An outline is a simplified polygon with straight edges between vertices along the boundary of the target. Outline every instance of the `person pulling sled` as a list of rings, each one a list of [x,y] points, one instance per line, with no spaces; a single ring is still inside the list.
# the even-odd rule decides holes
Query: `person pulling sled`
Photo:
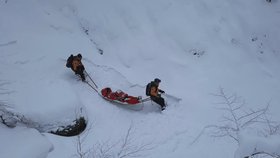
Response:
[[[84,71],[85,69],[81,61],[82,60],[82,56],[80,53],[75,56],[73,56],[73,54],[70,55],[67,60],[66,67],[71,68],[75,73],[76,74],[80,76],[83,82],[84,80],[85,82],[85,76]]]
[[[156,78],[155,77],[154,81],[151,81],[151,82],[147,84],[146,89],[146,95],[149,96],[150,96],[151,100],[155,102],[161,106],[161,110],[163,110],[167,107],[166,106],[164,98],[162,98],[160,93],[166,93],[163,90],[159,89],[159,84],[161,81],[160,79]]]

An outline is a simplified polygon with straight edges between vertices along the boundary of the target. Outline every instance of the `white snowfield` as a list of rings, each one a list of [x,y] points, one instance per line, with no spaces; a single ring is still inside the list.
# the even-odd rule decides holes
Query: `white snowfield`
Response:
[[[272,155],[280,155],[280,146],[279,131],[266,137],[259,136],[258,130],[266,129],[268,124],[258,124],[258,128],[250,127],[255,132],[247,133],[241,128],[239,135],[239,144],[228,137],[212,137],[212,129],[204,127],[222,124],[223,118],[230,115],[221,109],[221,100],[214,95],[222,88],[229,94],[236,94],[245,100],[245,109],[258,109],[269,104],[268,118],[280,125],[280,70],[280,28],[280,4],[278,0],[274,0],[270,3],[264,0],[151,0],[147,1],[139,0],[21,0],[0,0],[0,107],[4,101],[12,111],[48,128],[52,125],[66,125],[74,120],[81,112],[88,122],[87,130],[78,137],[62,137],[29,128],[21,124],[14,128],[9,128],[0,123],[0,158],[46,158],[95,157],[119,157],[178,158],[188,157],[195,158],[241,158],[262,151]],[[82,53],[82,61],[86,69],[99,88],[110,87],[114,90],[122,90],[130,95],[145,97],[145,85],[155,78],[161,78],[160,88],[171,96],[167,101],[169,106],[161,113],[156,103],[146,102],[140,112],[112,104],[103,99],[88,86],[80,81],[73,71],[65,66],[67,57]],[[95,155],[106,149],[106,153]]]
[[[275,135],[267,137],[259,136],[250,132],[244,132],[240,134],[240,144],[235,154],[235,157],[238,158],[242,157],[249,156],[255,153],[262,153],[262,155],[267,155],[273,157],[279,157],[280,153],[280,142],[279,144],[280,137],[279,135]]]
[[[29,158],[27,157],[36,158],[46,158],[50,152],[54,150],[52,143],[44,136],[36,130],[28,128],[22,127],[16,127],[12,129],[10,129],[5,126],[1,124],[0,126],[1,132],[0,138],[1,140],[1,158],[6,158],[10,157],[17,158]]]

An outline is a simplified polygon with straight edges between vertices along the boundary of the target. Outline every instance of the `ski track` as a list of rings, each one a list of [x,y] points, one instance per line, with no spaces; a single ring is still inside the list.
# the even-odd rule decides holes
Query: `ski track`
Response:
[[[0,0],[3,8],[3,23],[0,27],[8,33],[2,36],[9,40],[0,43],[2,61],[4,74],[1,74],[5,80],[15,82],[15,86],[5,84],[0,86],[5,91],[2,96],[17,92],[5,89],[6,87],[17,88],[19,93],[24,94],[26,88],[35,98],[25,96],[27,100],[36,100],[41,95],[36,95],[31,86],[41,86],[49,92],[63,96],[56,99],[48,93],[44,93],[56,102],[67,100],[73,95],[55,92],[63,88],[65,92],[73,91],[74,97],[67,105],[54,104],[45,109],[37,105],[44,102],[33,102],[25,104],[28,109],[31,104],[40,112],[55,107],[49,114],[56,114],[45,120],[31,111],[24,114],[30,114],[34,120],[38,119],[39,131],[43,132],[67,124],[72,120],[74,109],[87,120],[94,125],[94,130],[86,140],[90,147],[97,141],[107,140],[121,137],[129,124],[133,122],[139,130],[141,140],[153,140],[157,148],[150,157],[231,157],[236,146],[231,142],[221,143],[208,137],[204,141],[200,136],[211,133],[200,129],[208,123],[216,120],[211,110],[210,98],[207,94],[217,83],[229,89],[240,92],[245,96],[260,91],[251,95],[257,101],[263,99],[262,95],[267,91],[268,96],[276,92],[271,98],[277,98],[280,90],[267,87],[277,87],[279,80],[276,61],[270,59],[269,53],[280,56],[278,46],[273,46],[279,37],[269,38],[263,35],[271,31],[277,36],[276,27],[268,23],[271,29],[267,30],[265,17],[274,18],[268,11],[276,12],[274,8],[279,6],[279,2],[269,4],[269,8],[265,7],[266,1],[259,1],[254,3],[239,1],[235,3],[220,0],[212,3],[206,0],[191,2],[166,0],[143,3],[134,2],[124,3],[110,1],[97,3],[93,1],[78,2],[72,1],[48,1],[36,6],[36,1],[28,1],[20,3],[6,0]],[[142,82],[150,79],[152,75],[158,76],[171,85],[167,88],[185,100],[183,104],[180,98],[173,96],[167,100],[169,106],[162,113],[159,106],[151,101],[144,103],[142,110],[137,111],[106,101],[88,86],[79,80],[71,70],[64,67],[66,60],[58,57],[60,53],[64,55],[77,50],[85,53],[83,59],[86,69],[99,88],[98,91],[105,87],[111,87],[113,91],[120,89],[131,95],[145,97],[145,86]],[[263,76],[251,77],[236,73],[243,79],[238,82],[231,83],[230,79],[222,77],[228,75],[227,71],[238,69],[239,59],[255,58],[268,82],[260,82],[263,87],[257,88],[258,84],[251,84],[247,94],[245,89],[237,88],[258,79]],[[70,143],[75,139],[65,139],[49,136],[56,149],[46,157],[70,157],[62,154],[71,154],[76,148],[72,148]],[[148,70],[146,74],[144,68],[162,64],[164,62],[158,74]],[[99,62],[105,65],[95,64],[88,56],[94,57],[102,53],[104,48],[108,53],[104,56],[97,56]],[[231,62],[224,56],[234,57],[238,59],[234,66],[227,69]],[[12,142],[1,149],[14,151],[11,146],[17,145]],[[240,6],[244,10],[252,5],[256,9],[235,12]],[[258,16],[249,16],[255,10],[263,10]],[[14,129],[9,132],[4,132],[4,137],[13,132],[19,132],[23,129]],[[37,150],[32,149],[18,152],[28,154]],[[62,114],[68,117],[59,119],[51,119]],[[105,66],[106,62],[112,62],[116,67]],[[250,34],[257,38],[250,44]],[[26,100],[16,95],[12,100]],[[226,67],[220,70],[215,63],[219,64]],[[219,53],[228,51],[235,55]],[[24,144],[29,139],[23,139],[20,143]],[[244,51],[251,55],[243,57]],[[35,73],[40,80],[32,78]],[[247,65],[252,60],[243,60]],[[30,143],[25,145],[32,144],[32,137],[37,135],[32,134]],[[53,65],[48,67],[39,68],[43,65]],[[252,66],[249,72],[256,72]],[[60,83],[52,87],[53,82]],[[223,115],[215,111],[214,115]],[[199,138],[195,135],[201,131]],[[233,8],[228,11],[222,8]],[[238,49],[228,46],[229,43]],[[94,50],[92,56],[92,49],[97,49],[99,53]],[[238,32],[245,33],[242,37]],[[218,71],[226,72],[221,75]],[[179,87],[187,86],[184,90]],[[19,9],[15,13],[12,9]],[[10,23],[11,17],[15,21]],[[43,69],[45,75],[40,74]],[[134,81],[142,84],[133,84]],[[276,65],[268,65],[275,62]],[[217,70],[212,72],[211,68]],[[235,71],[230,72],[235,75]],[[134,75],[135,71],[139,73]]]
[[[104,100],[100,94],[101,89],[107,87],[114,88],[111,90],[115,91],[119,89],[129,94],[129,95],[133,95],[129,92],[133,92],[135,94],[132,96],[142,96],[143,99],[147,96],[141,95],[145,90],[145,86],[137,85],[138,84],[133,84],[127,80],[127,79],[124,75],[114,68],[108,66],[95,64],[95,63],[90,60],[86,58],[83,58],[85,67],[86,70],[97,85],[99,94],[94,96],[100,99],[105,101],[104,103],[108,104],[111,106],[115,106],[122,109],[126,111],[136,111],[140,113],[145,114],[152,112],[160,112],[160,106],[155,103],[151,101],[148,101],[142,104],[139,104],[143,107],[132,108],[128,107],[125,105],[114,103]],[[165,98],[167,102],[170,107],[175,107],[179,105],[180,103],[179,104],[180,99],[178,99],[166,96]],[[88,90],[88,93],[96,93],[95,91],[91,89],[92,88],[87,85],[85,86],[87,87],[81,86]],[[83,91],[78,83],[75,87],[81,89],[79,90]],[[118,79],[116,80],[120,82],[115,82],[110,79]],[[169,106],[165,109],[168,110]],[[167,100],[168,97],[171,100]],[[108,79],[107,81],[108,77],[110,77],[109,80]]]
[[[126,76],[124,75],[119,71],[114,68],[104,65],[100,65],[96,64],[90,60],[86,58],[84,58],[84,62],[85,61],[89,64],[90,64],[96,68],[92,68],[94,69],[92,70],[90,70],[91,66],[89,65],[84,64],[85,66],[86,71],[89,72],[89,76],[90,74],[94,74],[93,75],[92,79],[93,78],[95,77],[101,80],[103,80],[98,76],[104,77],[102,78],[110,77],[113,79],[115,77],[111,77],[112,74],[112,73],[116,74],[117,77],[120,78],[121,83],[124,83],[119,85],[122,86],[118,88],[123,88],[127,90],[137,88],[137,90],[141,90],[142,92],[139,94],[143,94],[141,93],[145,92],[145,85],[134,84],[129,81],[128,80]],[[170,95],[170,97],[174,97],[174,100],[180,100],[182,99]],[[106,86],[104,83],[98,82],[100,84]],[[109,83],[118,84],[113,81]],[[98,70],[97,68],[100,68],[98,72],[97,70]],[[100,87],[99,85],[98,87]],[[104,73],[105,72],[107,73]]]
[[[111,77],[111,75],[113,76],[112,73],[114,73],[117,77],[121,79],[121,81],[127,85],[129,85],[126,87],[134,87],[134,85],[128,81],[126,77],[117,70],[114,68],[107,66],[103,65],[99,65],[94,63],[88,59],[85,58],[84,61],[85,61],[93,66],[94,66],[93,70],[90,70],[91,66],[84,64],[86,69],[89,73],[90,74],[94,74],[92,78],[94,79],[94,77],[99,78],[99,76],[103,77],[105,79],[110,77],[113,79],[114,77]],[[100,85],[102,85],[106,86],[105,83],[103,83],[99,82]],[[111,81],[111,83],[118,84],[117,82]],[[100,87],[99,85],[98,87]],[[98,69],[99,68],[101,69]],[[100,71],[97,71],[98,70]]]
[[[2,45],[0,42],[0,47],[8,46],[13,45],[17,43],[17,40],[12,40],[14,41],[10,41],[6,43],[2,43]]]

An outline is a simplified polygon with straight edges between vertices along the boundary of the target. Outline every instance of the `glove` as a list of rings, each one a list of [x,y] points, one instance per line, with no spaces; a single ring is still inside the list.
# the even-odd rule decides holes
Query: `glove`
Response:
[[[161,93],[165,93],[165,91],[161,90],[158,91]]]

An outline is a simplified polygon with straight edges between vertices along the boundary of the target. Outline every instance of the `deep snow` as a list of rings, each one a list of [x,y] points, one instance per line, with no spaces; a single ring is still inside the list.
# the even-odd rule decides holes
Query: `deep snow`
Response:
[[[230,93],[236,93],[245,99],[247,108],[256,108],[270,103],[270,117],[279,122],[280,84],[279,62],[280,58],[279,39],[280,41],[279,20],[280,8],[278,0],[268,4],[265,0],[251,0],[247,1],[237,0],[198,0],[194,1],[178,0],[154,0],[150,1],[130,0],[115,1],[111,0],[85,0],[81,1],[69,0],[28,0],[24,1],[0,0],[0,33],[1,93],[0,101],[7,101],[14,110],[37,122],[44,124],[72,121],[78,109],[83,108],[91,127],[86,136],[83,148],[88,149],[99,143],[106,142],[111,145],[124,138],[128,129],[132,124],[135,147],[141,143],[152,144],[153,150],[143,151],[148,158],[167,157],[191,157],[195,158],[208,157],[232,157],[239,154],[243,156],[251,152],[251,149],[239,148],[256,140],[245,133],[241,140],[245,144],[238,145],[229,139],[211,137],[205,133],[197,141],[192,143],[205,126],[219,123],[224,112],[217,109],[219,100],[212,95],[221,87]],[[110,87],[115,90],[120,89],[130,94],[144,96],[145,85],[156,77],[162,79],[161,88],[169,94],[182,99],[178,104],[169,107],[160,114],[154,104],[147,103],[143,111],[134,111],[110,104],[101,98],[85,84],[76,80],[78,79],[65,65],[66,59],[71,54],[82,53],[85,67],[99,87]],[[0,142],[0,157],[29,157],[68,158],[76,154],[76,137],[67,138],[46,134],[41,135],[37,130],[20,127],[9,129],[1,124],[0,129]],[[272,141],[264,140],[278,145],[278,151],[280,141]],[[119,145],[113,149],[117,154]],[[100,49],[104,50],[102,55]]]

